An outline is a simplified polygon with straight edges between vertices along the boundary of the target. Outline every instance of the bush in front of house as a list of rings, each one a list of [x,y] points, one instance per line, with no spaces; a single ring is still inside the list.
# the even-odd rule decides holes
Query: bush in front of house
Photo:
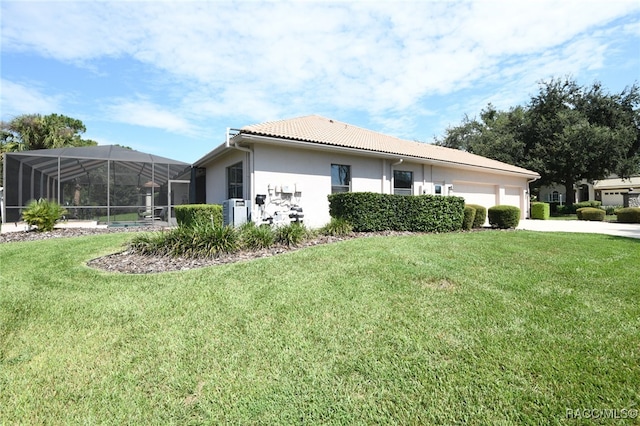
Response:
[[[608,215],[616,215],[618,210],[623,208],[623,206],[621,205],[608,205],[606,206],[601,206],[601,208],[605,210],[607,216]]]
[[[320,234],[327,236],[340,236],[340,237],[348,235],[353,232],[353,226],[347,221],[345,219],[332,217],[329,223],[327,224],[319,230]]]
[[[592,201],[584,201],[572,204],[573,205],[563,205],[557,207],[557,214],[566,215],[577,214],[577,210],[583,208],[590,207],[595,208],[599,208],[601,205],[601,201],[590,200]]]
[[[476,209],[476,213],[473,224],[472,225],[473,228],[479,228],[483,227],[485,222],[487,218],[487,210],[484,206],[476,204],[467,204],[467,206],[471,207],[475,209]]]
[[[476,214],[476,210],[475,208],[468,205],[465,205],[464,210],[464,214],[462,228],[464,230],[471,230],[473,225]]]
[[[531,219],[548,220],[550,217],[550,206],[548,203],[540,202],[531,202]]]
[[[603,221],[606,215],[606,211],[600,208],[592,207],[585,207],[577,210],[576,213],[579,220],[590,221]]]
[[[309,232],[303,224],[298,222],[294,222],[287,225],[282,226],[275,228],[275,241],[280,244],[286,245],[288,247],[294,247],[298,245],[306,239],[309,234]]]
[[[229,225],[225,227],[213,225],[209,222],[203,221],[190,226],[179,226],[169,230],[150,233],[142,233],[134,237],[129,244],[129,248],[134,252],[145,255],[196,257],[216,257],[221,254],[232,253],[238,250],[240,246],[239,232]]]
[[[355,232],[373,232],[389,230],[398,231],[425,232],[448,232],[461,230],[464,213],[464,199],[460,197],[428,195],[412,196],[384,194],[368,192],[348,192],[328,195],[330,216],[343,219],[351,224]]]
[[[275,233],[271,226],[265,224],[263,225],[257,226],[251,221],[244,224],[239,228],[241,243],[243,247],[254,250],[269,248],[273,246],[275,242]]]
[[[59,203],[42,198],[40,199],[31,201],[22,213],[22,217],[25,222],[31,226],[36,226],[38,232],[45,232],[53,230],[56,222],[64,216],[67,212]]]
[[[617,217],[617,221],[623,223],[640,223],[640,207],[629,207],[625,208],[617,209],[616,213]]]
[[[520,218],[520,210],[518,207],[507,205],[498,205],[488,209],[488,217],[490,225],[495,228],[504,229],[516,228],[518,226]]]
[[[190,226],[196,223],[205,221],[221,227],[223,225],[222,206],[217,204],[189,204],[183,205],[174,206],[175,215],[178,225]]]

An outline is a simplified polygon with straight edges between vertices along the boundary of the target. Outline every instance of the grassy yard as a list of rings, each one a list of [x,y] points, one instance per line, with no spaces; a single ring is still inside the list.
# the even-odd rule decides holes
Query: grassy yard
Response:
[[[575,214],[571,215],[552,216],[548,219],[553,220],[566,220],[573,221],[578,220],[577,216]],[[615,215],[605,215],[604,221],[607,222],[617,222],[617,216]]]
[[[103,273],[84,267],[85,260],[118,250],[129,233],[0,245],[0,423],[103,424],[455,424],[582,424],[567,418],[567,410],[617,410],[620,417],[640,408],[640,240],[582,234],[492,231],[488,232],[365,238],[301,250],[271,258],[184,272],[142,276]],[[619,419],[622,424],[636,424],[638,419]]]

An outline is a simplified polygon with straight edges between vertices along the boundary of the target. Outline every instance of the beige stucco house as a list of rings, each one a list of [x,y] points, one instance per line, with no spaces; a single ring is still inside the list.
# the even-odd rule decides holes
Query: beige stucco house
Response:
[[[590,201],[600,201],[603,206],[621,206],[625,205],[625,196],[640,192],[640,176],[633,176],[627,179],[622,179],[614,175],[605,179],[597,180],[591,183],[584,179],[579,182],[575,188],[575,202]],[[566,191],[563,185],[542,186],[539,191],[539,197],[540,201],[562,204],[566,203]]]
[[[322,226],[330,220],[327,196],[333,192],[349,191],[412,195],[429,194],[464,197],[467,203],[480,204],[488,208],[499,204],[514,205],[521,209],[523,219],[529,215],[529,184],[540,176],[535,172],[465,152],[424,143],[408,141],[316,115],[251,125],[228,132],[226,141],[193,164],[199,171],[200,179],[195,190],[203,194],[207,203],[221,204],[230,199],[245,199],[252,219],[257,222],[280,218],[292,208],[303,213],[305,224],[313,228]]]

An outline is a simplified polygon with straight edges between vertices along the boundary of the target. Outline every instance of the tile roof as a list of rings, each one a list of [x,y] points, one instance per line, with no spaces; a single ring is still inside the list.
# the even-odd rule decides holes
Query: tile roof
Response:
[[[268,122],[246,126],[240,129],[241,133],[273,137],[356,149],[367,151],[397,155],[401,157],[410,157],[422,159],[440,161],[454,164],[477,167],[526,175],[533,177],[539,177],[538,173],[522,168],[463,151],[419,142],[408,141],[316,115],[311,115],[297,118]]]
[[[640,176],[633,176],[628,179],[612,178],[599,180],[594,182],[594,189],[625,189],[634,188],[634,190],[640,190]]]

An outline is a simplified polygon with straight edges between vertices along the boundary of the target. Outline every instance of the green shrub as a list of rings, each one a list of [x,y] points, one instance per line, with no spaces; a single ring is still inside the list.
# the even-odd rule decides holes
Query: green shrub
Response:
[[[187,205],[179,205],[174,207],[175,214],[178,225],[191,226],[196,223],[205,221],[212,223],[216,226],[223,227],[222,206],[217,204],[189,204]]]
[[[275,237],[274,232],[270,225],[263,224],[265,225],[256,226],[252,221],[246,223],[239,228],[241,243],[246,248],[254,250],[268,248],[274,245],[275,241]]]
[[[581,207],[583,208],[576,209],[575,213],[577,217],[578,220],[582,220],[582,211],[588,207]]]
[[[548,220],[550,216],[550,206],[548,203],[540,202],[531,202],[531,218],[533,219]]]
[[[308,236],[308,232],[304,225],[297,222],[295,222],[290,224],[276,228],[275,233],[275,240],[277,243],[285,245],[289,247],[296,246],[302,242]]]
[[[41,199],[31,201],[22,213],[22,217],[25,222],[31,226],[36,226],[38,232],[44,232],[53,230],[55,223],[64,216],[68,212],[56,202],[41,198]]]
[[[476,214],[476,210],[475,208],[468,205],[465,205],[464,210],[464,214],[462,228],[464,230],[468,230],[472,229],[472,228]]]
[[[619,205],[610,205],[606,206],[600,206],[605,210],[606,214],[607,215],[616,215],[618,210],[623,208],[623,206]]]
[[[573,205],[563,205],[557,207],[557,214],[567,215],[576,214],[578,209],[588,207],[597,208],[601,206],[601,201],[590,200],[592,201],[584,201],[572,204]]]
[[[517,228],[520,218],[520,210],[518,207],[507,205],[498,205],[488,209],[488,214],[489,222],[492,227],[503,229]]]
[[[625,208],[618,209],[616,213],[617,217],[617,221],[623,223],[640,223],[640,207],[629,207]]]
[[[487,208],[481,205],[475,204],[468,204],[466,205],[476,209],[476,213],[472,227],[475,228],[479,228],[483,227],[486,221],[487,217]]]
[[[153,233],[136,235],[129,244],[130,250],[139,254],[193,257],[216,257],[223,253],[233,253],[239,249],[239,234],[233,227],[214,226],[206,222],[198,222],[190,226],[179,226],[168,231],[162,231]]]
[[[574,208],[578,209],[579,208],[586,207],[590,207],[597,208],[601,206],[601,201],[598,201],[592,200],[590,201],[584,201],[576,203],[573,204]]]
[[[367,192],[334,193],[328,196],[331,217],[344,219],[351,224],[355,232],[372,232],[388,230],[422,232],[449,232],[461,229],[464,212],[464,199],[460,197],[427,195],[413,196],[396,195]]]
[[[576,211],[579,220],[592,221],[603,221],[606,213],[604,209],[593,207],[583,207]]]
[[[332,217],[329,223],[320,229],[320,234],[328,236],[345,236],[350,234],[353,232],[353,228],[351,224],[347,221],[345,219]]]

